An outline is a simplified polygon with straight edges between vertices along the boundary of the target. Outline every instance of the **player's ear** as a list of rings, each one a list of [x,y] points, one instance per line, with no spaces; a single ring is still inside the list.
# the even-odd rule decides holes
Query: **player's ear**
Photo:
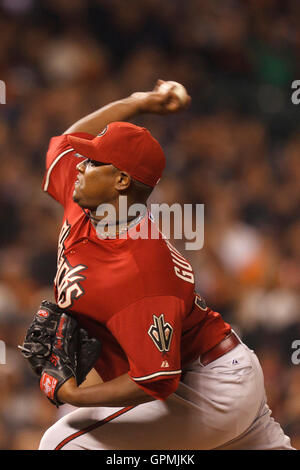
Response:
[[[119,190],[117,191],[122,191],[127,189],[130,185],[131,181],[131,177],[130,176],[127,172],[123,171],[118,171],[116,175],[115,184],[115,189]]]

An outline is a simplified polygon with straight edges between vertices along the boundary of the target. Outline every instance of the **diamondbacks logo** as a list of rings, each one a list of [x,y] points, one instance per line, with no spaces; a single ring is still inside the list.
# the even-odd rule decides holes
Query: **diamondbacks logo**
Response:
[[[165,322],[164,313],[159,316],[153,315],[153,320],[154,324],[151,325],[148,331],[149,335],[160,352],[164,353],[169,351],[171,343],[173,333],[173,329],[169,323]],[[166,365],[163,366],[166,367]]]
[[[80,273],[88,267],[81,264],[74,266],[71,265],[64,254],[65,247],[64,243],[69,234],[71,227],[66,219],[63,225],[59,239],[58,248],[57,271],[54,283],[57,289],[57,302],[60,308],[67,308],[73,305],[73,301],[84,295],[84,290],[79,281],[83,281],[87,278]]]

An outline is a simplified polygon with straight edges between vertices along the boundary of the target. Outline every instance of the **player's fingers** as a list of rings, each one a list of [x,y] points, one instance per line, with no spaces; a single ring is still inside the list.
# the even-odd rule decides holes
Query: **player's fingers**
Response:
[[[155,91],[157,91],[161,84],[162,85],[164,82],[165,84],[165,81],[161,79],[158,79],[155,85],[154,90]]]
[[[184,102],[180,100],[180,99],[176,93],[175,94],[176,84],[169,89],[168,93],[166,93],[165,98],[165,104],[167,107],[169,112],[174,112],[179,111],[183,109],[185,109],[190,105],[191,101],[191,96],[187,95]]]
[[[178,98],[174,91],[173,91],[175,87],[173,86],[166,91],[159,91],[159,96],[161,100],[161,101],[165,103],[170,101],[170,100],[174,98]]]
[[[179,98],[175,93],[174,90],[177,87],[173,86],[168,90],[164,98],[164,102],[168,105],[169,109],[174,109],[181,106],[181,102]]]

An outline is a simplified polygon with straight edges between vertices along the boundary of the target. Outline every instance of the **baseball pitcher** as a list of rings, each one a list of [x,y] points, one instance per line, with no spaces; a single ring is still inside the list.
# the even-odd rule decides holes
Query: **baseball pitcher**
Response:
[[[42,189],[63,206],[64,214],[58,242],[57,271],[54,283],[56,304],[44,301],[33,319],[21,349],[39,379],[40,389],[56,407],[66,403],[77,407],[46,431],[40,443],[40,449],[54,450],[153,449],[292,449],[290,440],[272,417],[265,398],[263,374],[256,355],[245,345],[218,313],[209,308],[199,292],[195,292],[193,267],[170,243],[158,229],[146,207],[147,198],[162,176],[165,165],[165,155],[160,145],[147,129],[126,122],[141,113],[167,114],[185,110],[191,99],[180,100],[172,87],[159,88],[164,82],[158,81],[153,91],[137,93],[101,108],[72,125],[65,133],[50,140]],[[125,196],[128,208],[137,203],[145,207],[139,214],[125,217],[121,214],[120,202]],[[81,386],[92,367],[97,371],[99,382],[89,386]]]

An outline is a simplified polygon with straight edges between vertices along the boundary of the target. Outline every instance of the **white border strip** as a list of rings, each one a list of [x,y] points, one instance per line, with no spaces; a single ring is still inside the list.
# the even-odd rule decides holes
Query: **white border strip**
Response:
[[[137,381],[141,381],[146,380],[157,377],[163,375],[174,375],[179,374],[183,371],[182,370],[178,370],[176,371],[165,371],[159,372],[142,377],[132,377],[133,380]]]
[[[50,180],[50,176],[52,171],[54,167],[63,156],[68,153],[75,150],[73,148],[69,148],[71,149],[66,150],[59,155],[52,163],[48,170],[45,183],[43,190],[47,192],[48,188]]]

